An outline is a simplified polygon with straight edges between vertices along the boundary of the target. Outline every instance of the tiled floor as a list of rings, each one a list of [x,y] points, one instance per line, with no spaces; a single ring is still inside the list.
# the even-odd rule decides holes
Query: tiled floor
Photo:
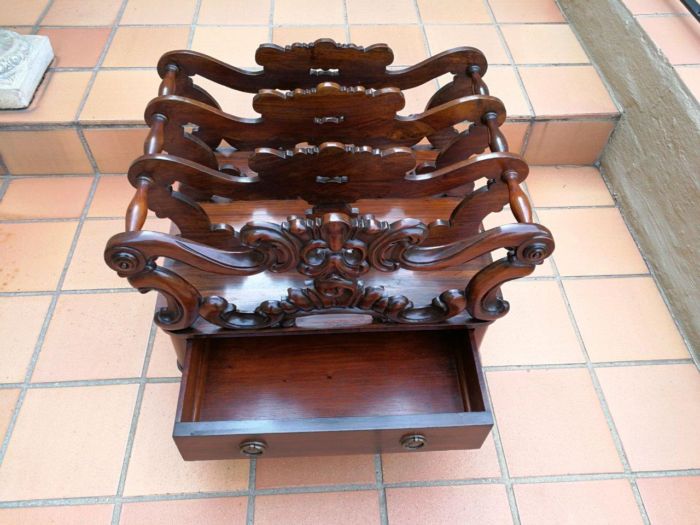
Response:
[[[11,174],[90,174],[90,160],[80,144],[86,142],[102,173],[122,173],[137,154],[145,134],[143,114],[146,103],[156,95],[159,82],[154,65],[165,50],[188,48],[206,53],[240,67],[255,68],[254,51],[263,41],[285,44],[325,37],[358,44],[387,43],[395,50],[395,66],[408,66],[454,46],[472,45],[483,50],[490,65],[484,77],[492,92],[503,99],[508,110],[508,123],[504,128],[513,149],[522,153],[529,162],[541,164],[592,164],[599,156],[620,114],[590,61],[553,0],[390,0],[379,2],[368,0],[99,0],[4,0],[0,12],[0,26],[9,26],[22,33],[50,35],[56,58],[30,108],[22,111],[0,111],[0,155]],[[250,105],[251,95],[234,96],[205,79],[198,83],[212,92],[228,112],[245,117],[256,117]],[[434,91],[444,78],[406,92],[406,113],[418,113],[425,107],[426,93]]]
[[[700,100],[700,22],[696,21],[679,0],[622,0],[632,14],[654,43],[658,47],[699,102]]]
[[[55,109],[40,102],[20,117],[0,117],[0,285],[0,437],[0,524],[139,524],[146,523],[395,524],[504,523],[543,524],[650,523],[664,525],[700,523],[700,375],[598,170],[584,166],[543,166],[535,164],[591,164],[607,140],[616,110],[552,0],[337,1],[113,0],[4,0],[0,24],[52,35],[58,56],[41,99],[54,101]],[[389,40],[405,64],[473,38],[494,64],[485,79],[517,117],[506,124],[510,140],[534,165],[526,186],[540,221],[553,230],[558,246],[553,257],[528,278],[504,286],[512,312],[490,328],[481,350],[496,419],[494,431],[479,451],[183,463],[170,437],[179,378],[169,340],[148,321],[155,297],[137,293],[103,265],[102,252],[106,239],[123,228],[123,211],[133,192],[122,173],[139,151],[144,132],[136,123],[158,83],[154,70],[144,69],[163,48],[185,46],[211,50],[244,66],[259,41],[309,40],[321,35],[364,42]],[[149,217],[147,229],[166,229],[166,221]],[[241,99],[229,98],[232,107],[242,108]],[[508,218],[499,213],[488,226]],[[82,86],[78,101],[69,95]],[[142,47],[152,53],[146,64]]]
[[[0,523],[235,523],[310,524],[327,523],[620,523],[697,524],[700,480],[700,376],[596,168],[535,166],[526,184],[539,219],[552,229],[559,245],[552,260],[531,277],[505,286],[512,313],[489,329],[481,351],[498,426],[479,451],[246,461],[182,462],[170,436],[179,380],[169,341],[148,322],[155,297],[136,293],[104,267],[100,256],[106,238],[123,227],[120,215],[132,191],[122,175],[30,177],[6,176],[4,197],[0,202],[0,339],[5,343],[0,382],[0,425],[5,436],[0,454]],[[34,208],[26,195],[48,193],[59,197]],[[149,219],[148,228],[163,229],[165,221]]]

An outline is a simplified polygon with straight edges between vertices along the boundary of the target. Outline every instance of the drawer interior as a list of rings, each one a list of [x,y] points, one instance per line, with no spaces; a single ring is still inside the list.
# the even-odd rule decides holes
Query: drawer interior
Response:
[[[200,339],[190,340],[180,401],[179,422],[247,420],[287,420],[480,412],[486,410],[480,375],[468,329],[450,329],[446,330],[409,330],[344,333],[316,333],[310,335],[257,336]]]

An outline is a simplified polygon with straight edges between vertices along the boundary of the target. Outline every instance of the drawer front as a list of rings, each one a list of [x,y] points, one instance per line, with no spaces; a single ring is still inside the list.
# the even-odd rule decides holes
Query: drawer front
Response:
[[[392,416],[372,418],[341,418],[324,420],[176,423],[174,431],[174,438],[184,460],[205,460],[238,458],[250,456],[276,457],[384,453],[433,451],[480,448],[493,425],[490,412],[463,414],[440,414],[409,416]]]

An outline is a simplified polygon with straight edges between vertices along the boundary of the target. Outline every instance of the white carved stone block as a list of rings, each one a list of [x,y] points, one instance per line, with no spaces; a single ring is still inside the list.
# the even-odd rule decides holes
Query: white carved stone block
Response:
[[[21,35],[11,31],[0,29],[0,109],[13,109],[24,108],[29,105],[38,86],[48,66],[53,59],[54,54],[48,37],[37,35]]]

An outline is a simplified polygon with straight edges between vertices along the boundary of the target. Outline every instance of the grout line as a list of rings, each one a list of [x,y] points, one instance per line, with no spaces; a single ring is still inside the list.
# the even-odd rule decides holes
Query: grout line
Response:
[[[0,450],[0,467],[3,461],[22,406],[35,368],[54,312],[61,292],[62,287],[72,260],[82,228],[83,221],[87,214],[96,190],[99,174],[97,174],[93,180],[78,223],[55,289],[51,295],[51,300],[46,313],[23,381],[20,392],[9,422]]]
[[[49,0],[44,8],[32,26],[29,34],[35,35],[38,31],[41,23],[47,14],[54,4],[54,0]]]
[[[140,377],[138,382],[139,386],[136,398],[123,458],[122,466],[116,494],[116,499],[112,514],[112,525],[118,525],[120,520],[122,507],[122,499],[129,465],[131,458],[133,447],[145,390],[147,373],[153,349],[157,326],[153,322],[151,328],[146,346]]]
[[[254,525],[256,488],[257,470],[257,461],[255,457],[249,459],[248,497],[246,513],[246,525]]]
[[[83,129],[115,130],[128,129],[148,129],[142,121],[133,120],[129,121],[111,121],[103,120],[76,120],[63,122],[43,123],[28,123],[16,122],[1,126],[3,131],[50,131],[72,129],[79,127]],[[579,114],[572,117],[539,115],[516,115],[507,117],[506,123],[528,123],[532,124],[549,123],[581,123],[601,122],[606,123],[617,122],[621,115],[617,113],[601,113]],[[43,173],[21,173],[26,176],[54,175]],[[141,70],[145,69],[155,71],[155,68],[124,68],[130,70],[137,69]],[[495,65],[494,68],[511,67],[507,65],[503,66]],[[410,66],[398,66],[398,70],[404,69]],[[113,70],[117,68],[101,68],[101,70]],[[557,165],[573,165],[565,163],[558,163]],[[75,175],[75,173],[65,173],[65,175]],[[115,175],[122,174],[111,172]]]
[[[79,122],[79,118],[90,95],[98,73],[108,53],[117,31],[119,22],[127,6],[128,0],[121,0],[122,2],[113,22],[111,25],[110,33],[107,39],[95,65],[92,69],[93,73],[86,87],[82,98],[75,115],[74,120],[75,122]]]
[[[0,180],[0,201],[2,200],[10,184],[10,177],[5,177],[4,175],[1,182]]]
[[[646,471],[627,473],[621,472],[582,474],[565,474],[515,477],[511,480],[514,485],[525,484],[560,483],[628,479],[635,478],[670,478],[700,476],[700,469],[685,469],[687,470]],[[118,499],[114,496],[93,496],[85,497],[0,501],[0,508],[18,508],[75,505],[104,504],[112,504]],[[123,503],[148,502],[231,497],[244,497],[249,495],[249,490],[232,491],[176,493],[130,496],[120,498]],[[376,485],[360,484],[342,484],[334,485],[291,487],[272,489],[260,489],[255,491],[257,495],[316,494],[335,492],[352,492],[372,490]],[[414,482],[403,482],[385,483],[386,488],[406,488],[481,485],[487,484],[500,485],[503,481],[499,478],[471,478],[467,479],[437,480]]]
[[[343,12],[344,23],[345,39],[345,43],[351,43],[350,34],[350,28],[348,12],[347,5],[347,0],[342,0]]]
[[[25,388],[30,389],[67,388],[74,387],[119,385],[147,383],[147,384],[176,383],[180,381],[181,376],[159,376],[146,378],[135,377],[71,380],[29,383]],[[492,373],[517,371],[576,369],[588,368],[585,362],[573,363],[527,364],[499,365],[493,365],[483,366],[483,371]],[[642,366],[686,365],[695,364],[691,358],[683,359],[646,360],[628,361],[600,362],[591,363],[594,368],[618,368]],[[0,389],[8,389],[21,388],[23,383],[0,383]]]
[[[638,251],[649,271],[649,276],[653,281],[658,292],[674,324],[676,330],[680,336],[684,344],[686,351],[698,370],[700,371],[700,354],[695,354],[692,350],[693,346],[690,340],[687,339],[684,332],[681,328],[668,299],[667,294],[663,287],[661,286],[654,269],[647,258],[647,256],[640,245],[636,235],[628,223],[628,219],[622,211],[617,196],[608,181],[603,168],[599,166],[598,170],[605,183],[607,188],[613,199],[629,235],[633,240]]]
[[[587,349],[564,286],[557,266],[555,261],[552,261],[552,268],[573,329],[583,355],[585,360],[585,364],[601,409],[605,419],[619,459],[623,467],[625,474],[631,474],[632,470],[621,438],[618,431],[593,364]],[[640,515],[645,525],[649,525],[650,521],[647,513],[634,477],[630,477],[629,480]]]
[[[192,44],[196,29],[200,13],[202,0],[196,0],[195,8],[190,26],[186,47],[186,49],[192,49]]]
[[[388,516],[388,511],[386,494],[385,485],[383,477],[383,470],[382,457],[379,453],[374,455],[374,467],[379,509],[380,521],[380,525],[388,525],[389,521]]]
[[[273,28],[275,27],[273,23],[274,21],[275,4],[275,0],[270,0],[270,9],[268,21],[268,38],[269,42],[273,42]]]
[[[536,114],[532,103],[522,80],[519,69],[508,45],[499,23],[490,5],[489,0],[483,0],[484,5],[490,16],[493,24],[498,34],[499,40],[507,55],[515,74],[522,94],[527,104],[532,119],[534,119]]]
[[[505,488],[511,514],[514,525],[520,525],[521,521],[513,488],[506,457],[498,426],[496,415],[496,411],[492,408],[491,410],[494,423],[491,431],[501,474],[501,481]],[[487,374],[484,374],[484,381],[488,398],[490,403],[491,397]]]

